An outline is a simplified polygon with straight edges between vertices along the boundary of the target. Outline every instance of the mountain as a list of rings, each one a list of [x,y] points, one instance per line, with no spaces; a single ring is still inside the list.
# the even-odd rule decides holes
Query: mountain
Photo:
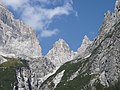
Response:
[[[53,64],[58,67],[65,63],[66,62],[67,62],[73,59],[73,55],[72,51],[71,51],[69,46],[63,39],[59,39],[59,40],[54,43],[56,44],[54,44],[52,49],[50,50],[49,51],[46,56],[49,60],[50,59]]]
[[[91,44],[91,45],[88,46],[84,53],[83,57],[76,57],[76,59],[71,61],[64,64],[57,70],[55,74],[51,75],[40,87],[39,89],[42,90],[120,90],[120,0],[117,0],[115,6],[115,12],[113,13],[109,11],[105,14],[104,20],[102,25],[100,28],[98,36],[97,36]]]
[[[34,30],[23,22],[19,20],[15,19],[11,12],[10,13],[0,0],[0,90],[120,90],[120,0],[117,0],[115,6],[115,12],[113,13],[109,11],[105,14],[104,20],[102,26],[101,26],[97,37],[91,42],[87,36],[85,34],[82,44],[78,49],[76,53],[72,51],[71,51],[69,46],[63,39],[59,39],[59,40],[55,42],[52,49],[44,56],[42,54],[42,50],[37,38]]]
[[[36,90],[46,78],[50,76],[49,74],[53,73],[53,72],[55,69],[55,67],[52,62],[48,59],[42,56],[42,50],[37,38],[36,35],[35,31],[29,26],[27,25],[23,22],[19,20],[15,19],[11,12],[10,12],[0,0],[0,90]]]
[[[31,27],[27,25],[23,22],[19,20],[15,19],[11,12],[9,11],[8,10],[4,4],[0,1],[0,71],[0,90],[12,90],[14,87],[14,90],[19,89],[19,90],[23,89],[30,90],[36,90],[42,83],[45,80],[57,69],[55,65],[50,61],[52,61],[50,57],[48,54],[49,58],[42,56],[42,50],[37,38],[35,32]],[[67,44],[64,40],[60,39],[56,45],[57,49],[58,49],[60,45],[62,47],[58,50],[62,49],[60,56],[55,54],[52,55],[60,58],[57,60],[63,59],[63,62],[60,62],[56,60],[56,63],[61,64],[62,64],[68,61],[66,60],[71,60],[71,50],[70,52],[69,47]],[[65,58],[62,54],[66,54]]]
[[[28,57],[32,58],[41,57],[42,55],[41,51],[41,47],[40,46],[37,38],[36,37],[35,31],[29,26],[27,25],[23,22],[19,20],[15,19],[14,18],[14,17],[11,12],[8,11],[6,7],[2,4],[0,4],[0,54],[3,55],[13,57],[19,57],[23,58],[23,59]]]

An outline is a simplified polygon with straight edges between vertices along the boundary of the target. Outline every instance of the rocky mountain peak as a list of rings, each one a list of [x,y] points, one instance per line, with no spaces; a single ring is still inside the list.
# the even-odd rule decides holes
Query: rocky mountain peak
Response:
[[[54,65],[59,66],[68,61],[72,59],[72,53],[69,46],[63,39],[59,39],[59,40],[54,43],[56,44],[54,44],[52,49],[50,50],[49,51],[46,56],[48,58],[52,61],[50,62],[53,62]]]
[[[55,42],[54,47],[58,47],[58,46],[62,48],[64,48],[64,46],[65,46],[69,47],[67,43],[62,39],[59,39],[59,40]]]
[[[84,37],[81,45],[79,49],[78,47],[77,53],[78,54],[74,56],[82,56],[87,48],[92,42],[93,41],[90,41],[88,37],[85,35]]]
[[[87,36],[88,35],[85,35],[83,41],[82,40],[82,45],[85,44],[90,44],[91,42]]]

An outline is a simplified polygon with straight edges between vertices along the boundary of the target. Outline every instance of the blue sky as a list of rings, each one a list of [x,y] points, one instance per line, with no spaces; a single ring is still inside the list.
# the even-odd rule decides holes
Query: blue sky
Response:
[[[69,45],[72,50],[75,51],[79,48],[81,43],[84,36],[85,35],[86,35],[92,40],[96,37],[99,29],[102,24],[104,16],[104,13],[108,11],[108,10],[113,11],[114,9],[115,0],[71,0],[4,0],[4,2],[8,7],[8,8],[15,16],[15,18],[17,18],[21,19],[33,27],[36,32],[37,36],[40,41],[40,46],[41,44],[43,54],[45,54],[51,49],[54,42],[58,40],[59,38],[63,38]]]

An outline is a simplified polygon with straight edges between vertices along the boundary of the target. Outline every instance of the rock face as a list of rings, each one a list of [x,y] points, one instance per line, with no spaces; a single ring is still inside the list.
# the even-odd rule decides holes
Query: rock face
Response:
[[[51,61],[50,63],[50,60],[44,57],[40,57],[42,58],[35,58],[29,61],[29,65],[31,73],[31,86],[32,90],[40,90],[38,89],[43,82],[52,74],[55,69],[55,67]],[[27,90],[29,90],[28,88]]]
[[[79,57],[83,57],[84,54],[88,46],[91,46],[89,45],[93,42],[91,41],[90,41],[88,37],[85,35],[81,45],[79,49],[78,47],[77,54],[74,56],[78,58]]]
[[[51,60],[52,63],[56,66],[60,66],[66,62],[72,60],[73,59],[73,55],[71,54],[73,54],[70,49],[68,45],[63,39],[59,39],[59,40],[54,43],[56,44],[54,44],[52,49],[47,53],[46,57]]]
[[[78,57],[74,60],[67,63],[61,66],[54,75],[51,76],[41,85],[40,90],[120,90],[120,18],[119,14],[120,0],[117,0],[116,3],[115,9],[115,13],[111,13],[109,10],[105,15],[105,17],[103,23],[101,27],[98,35],[96,39],[93,41],[91,45],[87,47],[87,48],[85,51],[84,57]],[[56,77],[60,77],[60,78],[59,82],[54,82],[54,79],[56,79]],[[62,72],[62,76],[60,75]]]
[[[31,58],[40,57],[42,56],[41,52],[41,48],[38,41],[36,37],[36,35],[34,31],[31,27],[27,26],[26,24],[19,20],[14,19],[13,14],[8,11],[4,5],[0,4],[0,53],[3,54],[7,55],[8,54],[13,54],[13,56],[24,58],[29,57]]]
[[[13,89],[14,90],[22,90],[26,89],[27,90],[31,90],[32,89],[31,82],[31,77],[30,76],[31,74],[29,69],[25,67],[23,67],[21,68],[16,70],[17,83],[16,84]]]

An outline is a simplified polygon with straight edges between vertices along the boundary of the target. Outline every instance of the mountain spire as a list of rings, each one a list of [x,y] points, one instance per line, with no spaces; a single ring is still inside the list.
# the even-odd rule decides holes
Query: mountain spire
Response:
[[[92,43],[86,35],[85,35],[81,45],[79,49],[78,47],[77,54],[77,56],[82,56],[88,46]]]
[[[56,44],[54,44],[52,49],[50,50],[49,51],[46,56],[46,57],[50,59],[53,64],[57,66],[60,66],[69,60],[73,59],[72,58],[72,53],[69,47],[69,46],[63,39],[59,39],[59,40],[54,43]]]

